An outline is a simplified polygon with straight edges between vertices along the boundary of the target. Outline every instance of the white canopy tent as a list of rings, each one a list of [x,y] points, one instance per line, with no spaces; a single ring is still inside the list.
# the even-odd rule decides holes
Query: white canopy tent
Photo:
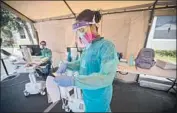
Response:
[[[83,10],[85,9],[100,10],[101,10],[102,14],[110,13],[115,12],[129,11],[132,10],[152,8],[153,4],[154,4],[155,0],[129,1],[84,1],[70,1],[65,0],[61,1],[6,1],[2,2],[19,12],[24,16],[33,21],[42,21],[53,19],[61,19],[64,17],[74,17],[73,13],[74,14],[77,14]],[[163,8],[176,5],[176,1],[174,0],[158,0],[158,1],[156,4],[156,8]],[[5,7],[8,7],[3,4],[1,5]]]
[[[28,17],[32,20],[38,20],[57,17],[68,15],[71,15],[72,13],[65,3],[64,1],[5,1],[5,3],[6,3],[15,9]],[[78,13],[85,9],[90,8],[94,10],[104,10],[127,7],[130,6],[146,4],[150,4],[152,5],[154,1],[153,0],[151,1],[126,1],[128,2],[120,1],[66,1],[69,6],[71,7],[74,13]]]
[[[66,51],[66,47],[71,46],[75,46],[75,41],[74,34],[72,30],[72,24],[74,20],[78,13],[85,9],[99,10],[103,16],[102,21],[101,19],[99,31],[101,35],[105,37],[106,39],[110,40],[115,44],[117,51],[122,52],[125,58],[129,57],[130,53],[136,55],[146,42],[147,35],[150,27],[153,15],[176,15],[176,0],[170,0],[134,1],[69,1],[65,0],[63,1],[6,1],[2,2],[1,6],[8,9],[14,13],[18,16],[34,25],[34,29],[33,29],[35,37],[37,37],[36,33],[35,35],[35,28],[38,33],[39,40],[43,40],[47,41],[48,47],[52,49],[54,62],[57,64],[57,61],[64,58],[64,52]]]

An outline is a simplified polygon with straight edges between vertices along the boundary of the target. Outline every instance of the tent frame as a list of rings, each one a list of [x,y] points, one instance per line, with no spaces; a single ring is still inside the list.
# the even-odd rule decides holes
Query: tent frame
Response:
[[[158,1],[159,0],[156,0],[153,5],[150,15],[150,17],[148,23],[148,27],[145,40],[144,47],[145,48],[146,47],[149,34],[152,23],[152,19],[153,21],[155,7]]]
[[[177,6],[176,7],[177,2],[176,0],[162,1],[155,0],[155,2],[153,3],[145,4],[141,5],[137,5],[128,7],[120,8],[105,10],[100,10],[101,14],[104,15],[120,13],[130,12],[143,11],[149,10],[150,11],[154,10],[163,9],[176,8]],[[31,23],[35,23],[47,21],[56,20],[74,19],[75,19],[76,15],[72,9],[66,1],[67,0],[63,0],[63,1],[71,12],[72,14],[61,16],[48,18],[36,20],[33,20],[28,17],[15,9],[3,1],[0,1],[2,7],[8,10],[9,10],[21,18]],[[157,8],[156,7],[156,6],[162,6]]]
[[[76,19],[76,15],[69,5],[66,1],[67,0],[63,0],[66,5],[71,12],[74,16]]]
[[[141,5],[137,5],[128,7],[120,8],[105,10],[100,10],[101,14],[104,15],[120,13],[132,12],[143,11],[147,11],[147,10],[151,11],[149,20],[148,27],[145,40],[144,47],[146,47],[147,42],[151,26],[154,15],[154,12],[155,10],[164,9],[176,8],[177,1],[173,0],[165,1],[161,1],[155,0],[154,3],[145,4]],[[66,1],[67,0],[63,0],[63,1],[68,8],[71,12],[73,14],[66,15],[64,16],[54,17],[43,19],[37,20],[33,20],[28,17],[15,9],[6,3],[2,1],[0,1],[2,7],[8,10],[9,10],[21,18],[25,20],[31,24],[32,26],[33,31],[35,38],[39,40],[37,33],[37,31],[35,29],[33,24],[35,23],[54,20],[59,20],[74,19],[76,18],[76,14],[69,5]],[[157,7],[156,9],[156,6],[160,6],[162,7]]]
[[[122,8],[118,8],[106,10],[100,10],[101,14],[104,15],[113,14],[120,13],[131,12],[144,11],[148,10],[152,11],[153,10],[163,9],[176,8],[176,5],[173,5],[177,3],[176,2],[175,0],[164,1],[162,3],[162,1],[160,2],[155,0],[155,2],[153,3],[151,3],[140,5],[131,6]],[[72,13],[73,14],[63,16],[55,17],[54,17],[43,19],[36,20],[35,23],[47,21],[56,20],[62,20],[71,19],[75,19],[76,12],[75,14],[71,7],[66,3],[68,2],[64,3],[68,5],[67,6]],[[161,6],[157,8],[156,7],[156,6]],[[154,9],[153,8],[154,5]]]

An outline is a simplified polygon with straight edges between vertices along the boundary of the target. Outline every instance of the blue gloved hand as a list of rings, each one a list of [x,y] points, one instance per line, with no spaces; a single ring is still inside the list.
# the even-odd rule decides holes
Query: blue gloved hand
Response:
[[[56,76],[54,79],[54,80],[57,84],[59,86],[66,87],[70,86],[74,86],[74,77],[73,76],[59,75],[61,76]]]
[[[58,74],[65,73],[67,68],[67,63],[65,63],[61,64],[61,65],[56,72]]]

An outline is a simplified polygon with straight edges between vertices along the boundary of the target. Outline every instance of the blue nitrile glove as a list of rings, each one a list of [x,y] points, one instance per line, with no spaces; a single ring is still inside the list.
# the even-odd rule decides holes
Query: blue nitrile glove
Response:
[[[58,74],[65,73],[67,68],[67,63],[65,63],[61,64],[61,65],[56,72]]]
[[[56,76],[54,79],[54,80],[57,84],[59,86],[65,87],[74,86],[74,76],[73,76],[59,75],[61,76]]]

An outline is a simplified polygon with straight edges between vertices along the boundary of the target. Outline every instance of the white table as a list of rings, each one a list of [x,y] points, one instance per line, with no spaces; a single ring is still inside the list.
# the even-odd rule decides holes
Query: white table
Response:
[[[41,64],[47,62],[48,60],[48,58],[44,57],[46,58],[42,58],[39,56],[32,56],[32,62],[28,63],[26,61],[20,60],[13,63],[18,66],[19,66],[19,69],[16,71],[19,73],[28,73],[32,68],[32,70]],[[30,64],[31,64],[31,66],[27,66]]]
[[[155,76],[159,77],[163,77],[171,81],[172,82],[172,86],[168,89],[168,91],[175,86],[176,82],[176,70],[165,70],[160,68],[155,65],[150,69],[142,69],[134,66],[130,66],[126,63],[124,63],[120,62],[117,69],[117,72],[124,72],[131,73],[139,75],[142,74]]]
[[[161,77],[170,78],[175,79],[176,77],[176,70],[165,70],[160,68],[156,66],[154,66],[150,69],[142,69],[137,67],[137,68],[134,66],[130,66],[126,63],[119,63],[117,71],[126,72],[127,72],[135,74],[143,74],[156,76]]]

